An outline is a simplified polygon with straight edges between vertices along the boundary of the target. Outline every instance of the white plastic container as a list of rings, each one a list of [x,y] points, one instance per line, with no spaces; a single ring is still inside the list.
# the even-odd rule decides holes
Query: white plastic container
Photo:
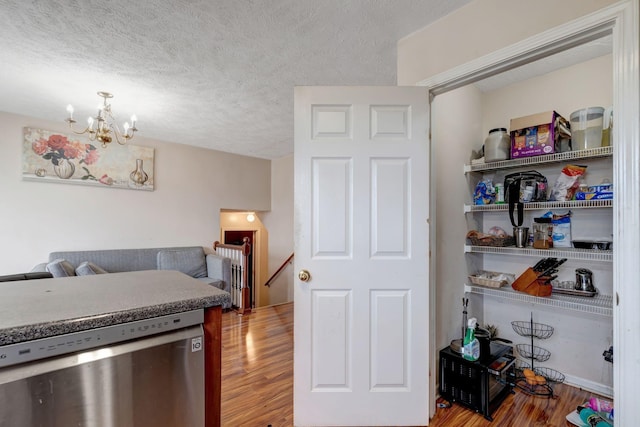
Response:
[[[583,150],[602,147],[602,136],[604,107],[591,107],[573,112],[570,117],[572,139],[572,150]]]
[[[511,140],[506,128],[497,128],[489,130],[489,134],[484,143],[484,152],[485,162],[493,162],[503,160],[508,160],[510,157],[510,146]]]

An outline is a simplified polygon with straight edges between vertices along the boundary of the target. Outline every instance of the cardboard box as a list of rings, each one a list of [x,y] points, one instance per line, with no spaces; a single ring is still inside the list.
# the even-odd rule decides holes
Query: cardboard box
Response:
[[[585,189],[581,189],[581,191],[576,192],[575,199],[578,200],[609,200],[613,199],[613,184],[602,184],[600,185],[590,186]]]
[[[569,122],[555,111],[545,112],[519,118],[511,119],[510,124],[511,148],[511,159],[534,156],[552,154],[571,150],[570,141],[571,136]]]

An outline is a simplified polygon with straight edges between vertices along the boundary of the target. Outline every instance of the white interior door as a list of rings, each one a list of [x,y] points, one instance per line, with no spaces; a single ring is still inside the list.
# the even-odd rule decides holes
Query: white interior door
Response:
[[[295,92],[295,190],[294,205],[295,271],[308,270],[311,278],[305,282],[296,277],[294,295],[294,422],[295,426],[334,425],[424,425],[428,424],[429,388],[428,250],[429,246],[428,209],[429,200],[428,99],[426,88],[417,87],[296,87]]]

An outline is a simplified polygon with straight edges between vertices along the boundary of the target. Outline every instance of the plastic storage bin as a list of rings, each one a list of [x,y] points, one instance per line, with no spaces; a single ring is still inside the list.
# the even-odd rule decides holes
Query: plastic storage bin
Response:
[[[602,146],[602,139],[604,107],[591,107],[573,112],[570,117],[572,140],[572,146],[573,150],[583,150],[595,148]]]

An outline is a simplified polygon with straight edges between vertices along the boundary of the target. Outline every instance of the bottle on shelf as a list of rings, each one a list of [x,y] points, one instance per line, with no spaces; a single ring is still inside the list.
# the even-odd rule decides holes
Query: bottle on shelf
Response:
[[[511,140],[506,128],[494,128],[489,131],[489,134],[484,143],[485,163],[493,162],[503,160],[508,160],[510,157],[510,152]]]
[[[474,361],[478,361],[480,354],[480,347],[479,342],[475,336],[475,330],[477,322],[476,318],[472,318],[468,320],[466,333],[463,342],[463,358],[467,360]]]

